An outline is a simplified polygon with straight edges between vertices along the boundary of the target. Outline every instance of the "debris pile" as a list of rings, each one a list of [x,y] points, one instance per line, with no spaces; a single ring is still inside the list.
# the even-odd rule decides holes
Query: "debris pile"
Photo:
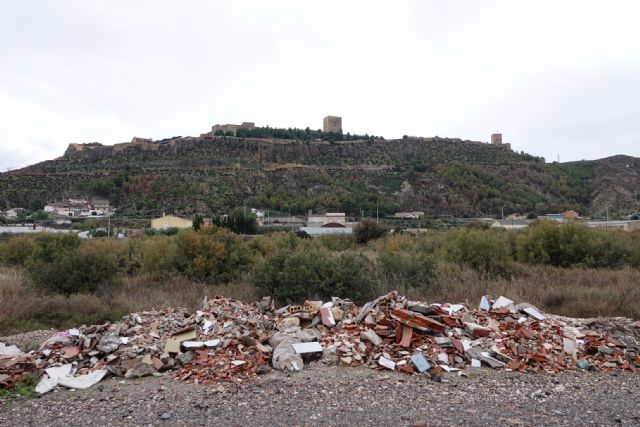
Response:
[[[243,383],[273,369],[298,372],[311,360],[319,360],[327,364],[362,365],[411,373],[428,372],[433,379],[445,372],[465,371],[483,366],[523,372],[558,372],[569,369],[586,369],[607,372],[622,370],[640,373],[640,323],[616,317],[616,328],[604,332],[596,319],[575,319],[546,315],[530,304],[517,304],[502,296],[494,300],[484,296],[476,310],[464,304],[433,304],[411,301],[394,291],[360,307],[348,300],[333,298],[330,302],[307,301],[302,305],[290,305],[276,310],[269,296],[257,304],[248,305],[228,298],[204,299],[201,309],[193,313],[183,307],[129,314],[119,322],[78,328],[56,333],[37,351],[22,353],[17,347],[0,344],[0,387],[10,387],[26,373],[44,373],[36,391],[44,393],[59,385],[71,388],[86,388],[98,382],[107,374],[127,378],[135,378],[169,371],[178,380],[207,384],[221,382]]]

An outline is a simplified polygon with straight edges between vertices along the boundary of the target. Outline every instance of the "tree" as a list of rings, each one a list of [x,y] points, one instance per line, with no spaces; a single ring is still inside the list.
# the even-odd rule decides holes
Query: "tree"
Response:
[[[384,224],[379,224],[374,221],[369,219],[365,219],[358,224],[354,229],[354,233],[357,243],[362,244],[366,243],[370,240],[377,239],[384,236],[388,233],[388,227]]]
[[[195,231],[199,231],[204,224],[204,221],[202,216],[198,214],[199,215],[196,215],[193,221],[193,228]]]
[[[258,226],[255,215],[249,213],[245,213],[245,208],[239,207],[232,210],[231,214],[219,218],[215,218],[213,222],[214,225],[228,228],[237,234],[256,234]]]

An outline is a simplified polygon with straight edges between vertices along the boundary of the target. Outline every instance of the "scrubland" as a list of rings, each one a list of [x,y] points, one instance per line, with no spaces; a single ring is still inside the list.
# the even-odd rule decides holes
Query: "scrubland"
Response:
[[[592,230],[577,224],[563,225],[541,222],[526,230],[517,232],[489,230],[479,226],[427,233],[419,236],[381,233],[372,225],[353,236],[328,236],[312,239],[284,233],[253,237],[239,236],[223,228],[205,227],[199,231],[184,231],[172,236],[151,237],[142,235],[123,240],[109,239],[81,240],[71,235],[13,236],[0,242],[0,335],[50,327],[56,328],[109,321],[131,312],[177,306],[196,308],[205,296],[222,295],[251,302],[270,294],[281,304],[299,302],[309,298],[325,299],[331,296],[351,298],[360,303],[391,290],[397,290],[413,299],[431,302],[465,302],[475,306],[482,295],[504,295],[518,302],[527,301],[548,312],[577,317],[614,316],[640,318],[640,234]]]

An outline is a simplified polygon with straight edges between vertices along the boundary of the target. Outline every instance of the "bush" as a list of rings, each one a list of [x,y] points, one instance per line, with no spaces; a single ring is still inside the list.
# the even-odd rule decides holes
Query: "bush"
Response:
[[[333,296],[353,299],[359,302],[365,301],[374,295],[374,285],[370,278],[370,266],[368,261],[364,256],[351,253],[344,253],[338,256],[332,256],[324,250],[314,250],[308,249],[292,253],[280,252],[255,269],[253,279],[254,283],[276,297],[286,302],[301,302],[306,299],[327,299]]]
[[[160,236],[145,239],[142,243],[142,271],[153,274],[164,273],[173,273],[176,269],[176,264],[177,250],[175,242],[172,238]]]
[[[395,289],[400,290],[405,294],[411,289],[427,289],[432,281],[435,265],[433,257],[421,252],[389,251],[384,251],[378,256],[377,265],[379,279],[382,283],[385,290],[391,290]]]
[[[26,263],[26,270],[35,285],[42,288],[67,295],[82,292],[93,292],[102,284],[112,281],[117,272],[117,266],[114,254],[106,252],[95,246],[85,245],[80,247],[80,240],[77,236],[69,234],[55,235],[44,234],[36,237],[35,242],[36,247]]]
[[[621,268],[634,262],[634,247],[628,234],[609,230],[593,230],[582,224],[572,222],[565,224],[559,224],[549,221],[541,221],[531,226],[528,230],[518,237],[517,244],[518,259],[528,264],[543,264],[564,267]]]
[[[10,237],[6,242],[0,244],[0,263],[11,266],[16,265],[23,266],[35,248],[33,237],[21,236]]]
[[[345,251],[354,247],[355,241],[353,235],[347,234],[334,234],[332,235],[326,235],[318,237],[317,241],[328,250],[340,252]]]
[[[229,215],[221,219],[219,218],[214,218],[214,225],[227,228],[238,234],[246,234],[253,235],[257,233],[258,227],[255,215],[249,213],[245,213],[245,209],[238,207],[231,211]]]
[[[358,244],[362,244],[366,243],[371,240],[377,239],[384,236],[388,233],[388,227],[384,224],[379,224],[372,220],[367,219],[360,222],[354,229],[354,233],[355,239]]]
[[[205,281],[211,283],[226,283],[237,278],[251,267],[253,263],[250,253],[244,245],[241,238],[228,230],[211,227],[203,227],[200,232],[192,231],[183,231],[176,236],[177,253],[176,264],[177,269],[188,277],[193,279]]]
[[[459,229],[448,232],[449,239],[446,243],[445,255],[447,259],[460,265],[466,265],[480,272],[487,277],[499,276],[504,277],[510,277],[515,272],[515,268],[511,254],[508,237],[508,233],[490,230],[486,231],[473,229]]]

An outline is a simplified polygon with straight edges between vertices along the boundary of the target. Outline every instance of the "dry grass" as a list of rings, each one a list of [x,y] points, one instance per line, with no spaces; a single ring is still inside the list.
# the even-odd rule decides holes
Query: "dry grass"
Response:
[[[46,294],[30,286],[18,268],[0,268],[0,335],[52,327],[61,328],[86,324],[94,324],[115,320],[130,312],[162,308],[170,306],[182,306],[195,309],[200,305],[204,296],[222,295],[248,302],[256,301],[261,295],[255,287],[243,281],[217,286],[195,282],[179,277],[144,275],[122,279],[121,285],[102,290],[94,294],[80,294],[67,297],[59,294]],[[636,269],[626,269],[617,271],[603,270],[562,269],[550,267],[530,267],[514,279],[484,279],[474,270],[444,263],[438,266],[433,283],[424,289],[408,291],[409,298],[431,302],[467,302],[472,306],[477,305],[482,295],[489,294],[495,296],[504,295],[518,302],[527,301],[548,312],[576,317],[621,316],[640,318],[640,271]]]
[[[257,300],[260,295],[252,285],[242,282],[218,286],[208,285],[187,280],[182,278],[141,275],[131,278],[124,278],[119,286],[103,289],[94,294],[79,294],[68,296],[57,294],[45,293],[30,286],[18,269],[0,268],[0,336],[24,331],[54,327],[62,328],[84,324],[96,324],[117,319],[124,315],[132,312],[176,306],[182,306],[194,309],[199,307],[205,295],[210,296],[221,295],[249,302]]]
[[[516,277],[510,280],[502,278],[494,279],[485,279],[473,269],[463,268],[450,264],[442,264],[437,270],[434,284],[430,290],[414,290],[408,293],[410,297],[432,302],[467,301],[472,307],[478,304],[482,295],[488,294],[495,296],[503,295],[517,302],[528,302],[547,312],[574,317],[622,316],[640,319],[640,270],[630,268],[618,270],[566,269],[551,267],[529,267]]]

